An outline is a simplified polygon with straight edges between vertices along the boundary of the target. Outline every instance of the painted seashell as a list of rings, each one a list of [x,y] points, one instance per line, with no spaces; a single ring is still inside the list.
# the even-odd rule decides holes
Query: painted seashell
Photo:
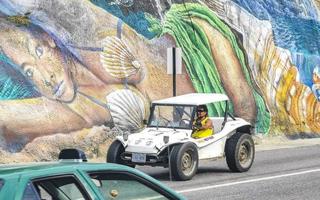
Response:
[[[122,130],[127,130],[132,132],[139,130],[144,127],[143,121],[145,118],[146,114],[144,97],[140,94],[131,90],[127,89],[121,89],[111,93],[106,97],[110,112],[113,119],[114,124]]]
[[[114,77],[123,79],[135,74],[140,70],[141,66],[139,62],[134,56],[129,49],[122,40],[116,37],[106,37],[103,41],[103,52],[101,52],[100,57],[101,62],[104,67],[109,74]]]
[[[287,135],[299,133],[319,133],[320,127],[320,103],[315,95],[309,87],[305,85],[300,81],[298,68],[291,62],[292,57],[289,51],[276,46],[271,34],[263,41],[259,41],[265,43],[265,50],[262,55],[256,55],[255,58],[260,61],[260,65],[256,65],[258,74],[256,80],[261,89],[268,104],[269,109],[272,114],[271,125],[272,134],[285,134]]]
[[[225,10],[224,5],[225,7],[226,2],[222,1],[217,1],[207,0],[203,0],[203,1],[207,6],[218,14],[218,15],[223,16],[224,16],[226,11]]]
[[[247,55],[248,61],[248,66],[257,85],[262,93],[271,115],[269,134],[283,134],[288,135],[301,133],[315,135],[319,135],[320,131],[320,102],[317,98],[317,85],[311,88],[300,81],[299,69],[292,63],[299,65],[306,61],[296,53],[292,53],[287,50],[276,46],[273,35],[272,26],[270,22],[264,20],[260,20],[251,15],[237,4],[232,1],[228,1],[223,4],[224,11],[221,15],[221,7],[218,2],[223,1],[216,1],[204,0],[203,2],[215,12],[219,14],[222,19],[231,27],[241,33],[243,41],[242,43]],[[317,73],[316,69],[313,74]]]

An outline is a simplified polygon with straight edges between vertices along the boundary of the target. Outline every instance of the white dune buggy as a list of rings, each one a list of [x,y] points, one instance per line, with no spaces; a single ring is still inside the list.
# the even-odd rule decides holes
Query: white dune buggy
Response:
[[[228,111],[228,97],[223,94],[209,94],[193,93],[155,101],[152,103],[150,115],[147,127],[139,133],[131,133],[125,132],[122,136],[118,136],[115,141],[111,144],[107,153],[107,162],[123,164],[134,167],[136,165],[145,165],[169,167],[173,176],[177,180],[190,180],[195,174],[198,167],[199,160],[208,159],[214,159],[226,156],[227,164],[231,171],[238,172],[244,172],[250,169],[254,159],[255,153],[254,143],[251,134],[251,125],[246,121],[240,118],[233,117]],[[214,134],[208,137],[198,139],[192,138],[193,126],[193,122],[195,118],[197,106],[203,104],[216,104],[212,106],[221,117],[210,117],[214,126]]]

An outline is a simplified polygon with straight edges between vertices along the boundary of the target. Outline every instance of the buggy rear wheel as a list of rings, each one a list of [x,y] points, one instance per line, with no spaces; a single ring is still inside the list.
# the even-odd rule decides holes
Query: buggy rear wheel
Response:
[[[248,171],[251,167],[253,163],[255,154],[255,149],[253,140],[250,134],[238,132],[226,141],[225,151],[227,164],[230,170],[234,172],[243,172]]]

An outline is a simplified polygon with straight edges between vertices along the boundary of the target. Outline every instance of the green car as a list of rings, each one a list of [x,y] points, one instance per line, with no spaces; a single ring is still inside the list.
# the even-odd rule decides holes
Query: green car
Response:
[[[80,159],[75,161],[65,160],[58,162],[47,162],[27,164],[4,165],[0,166],[0,200],[107,200],[111,199],[132,200],[162,200],[167,199],[171,200],[186,199],[183,197],[153,178],[135,169],[123,165],[104,163],[90,163],[84,162]]]

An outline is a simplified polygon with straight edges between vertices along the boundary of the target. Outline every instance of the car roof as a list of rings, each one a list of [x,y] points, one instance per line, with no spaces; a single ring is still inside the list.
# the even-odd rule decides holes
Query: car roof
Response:
[[[28,174],[32,173],[36,176],[37,174],[41,174],[45,172],[56,173],[60,173],[71,172],[77,170],[93,171],[98,170],[121,170],[132,171],[128,167],[116,164],[106,163],[98,163],[76,162],[38,162],[36,163],[14,164],[4,165],[0,165],[0,177],[13,176]]]
[[[9,164],[4,164],[0,165],[0,180],[5,182],[9,180],[21,180],[21,176],[22,177],[26,176],[28,180],[62,175],[73,174],[78,170],[86,172],[101,172],[106,171],[113,172],[128,173],[137,175],[150,182],[157,185],[157,187],[161,187],[172,195],[179,199],[184,199],[184,197],[179,194],[159,181],[140,171],[136,169],[126,166],[117,164],[109,163],[96,163],[64,161],[59,162],[43,162],[29,163],[21,164],[23,163]]]
[[[163,104],[182,105],[199,105],[217,102],[230,100],[229,99],[225,94],[213,93],[190,93],[188,94],[182,95],[168,98],[159,100],[156,100],[151,103],[156,104]]]

